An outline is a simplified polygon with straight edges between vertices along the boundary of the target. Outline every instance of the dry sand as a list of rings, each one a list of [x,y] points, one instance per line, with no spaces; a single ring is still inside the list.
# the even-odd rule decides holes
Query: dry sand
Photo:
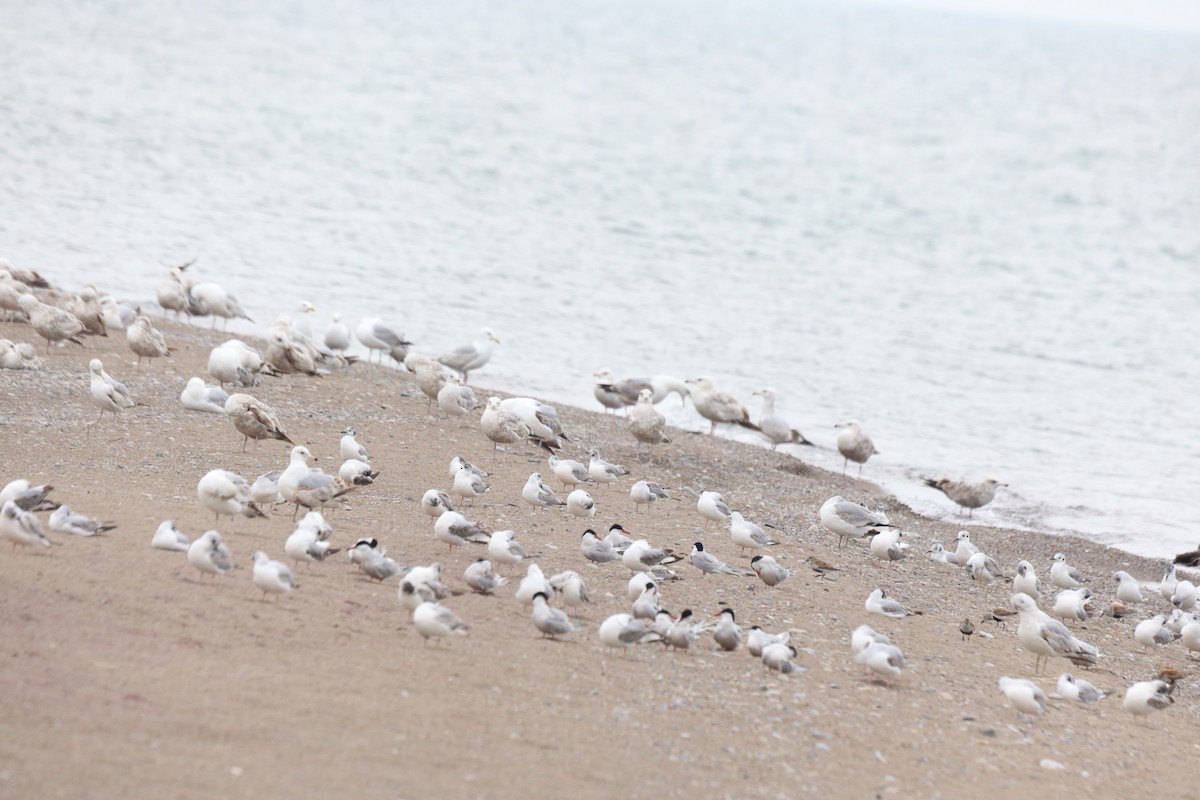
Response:
[[[782,679],[744,652],[718,653],[707,637],[689,654],[645,644],[626,656],[605,651],[595,629],[609,614],[628,610],[625,567],[586,565],[577,547],[586,524],[557,510],[534,510],[520,502],[519,490],[532,470],[549,474],[539,453],[518,446],[497,458],[476,424],[435,419],[404,374],[363,364],[325,379],[266,379],[253,393],[275,407],[292,437],[334,468],[340,429],[353,424],[383,477],[331,518],[340,547],[373,534],[403,563],[441,562],[453,587],[482,546],[446,552],[417,503],[426,488],[450,489],[447,463],[458,454],[491,470],[492,491],[465,512],[489,528],[513,528],[548,574],[570,568],[586,576],[593,602],[580,621],[588,630],[561,642],[541,640],[507,586],[490,598],[466,593],[446,602],[470,624],[470,636],[426,647],[396,600],[397,581],[372,585],[342,556],[295,570],[300,587],[285,599],[264,601],[250,581],[251,552],[261,548],[280,560],[292,515],[281,507],[267,520],[241,520],[227,542],[241,568],[211,585],[182,556],[149,547],[157,523],[172,517],[192,539],[212,526],[212,517],[195,499],[196,481],[211,468],[229,468],[249,478],[286,464],[288,447],[276,442],[242,452],[241,438],[223,416],[185,411],[177,398],[188,376],[202,375],[209,348],[222,338],[207,329],[159,323],[177,353],[137,368],[120,332],[45,355],[44,373],[0,372],[1,484],[19,476],[56,485],[56,499],[121,527],[103,538],[65,538],[49,551],[0,549],[0,635],[6,667],[0,673],[0,796],[7,797],[746,797],[953,797],[1176,792],[1200,754],[1200,679],[1181,681],[1175,706],[1139,724],[1113,696],[1090,708],[1055,699],[1041,718],[1021,717],[996,688],[1000,675],[1031,677],[1035,659],[1016,641],[1015,624],[963,643],[957,624],[1008,602],[1010,586],[974,586],[962,571],[921,557],[930,538],[949,542],[961,526],[918,517],[868,484],[809,467],[792,456],[675,430],[674,443],[640,453],[620,417],[561,408],[581,454],[589,447],[668,487],[715,488],[751,519],[776,526],[774,555],[795,574],[775,591],[750,578],[703,576],[684,562],[663,590],[664,606],[711,616],[728,603],[744,626],[791,630],[805,673]],[[1046,580],[1052,553],[1065,550],[1107,607],[1115,568],[1157,581],[1158,564],[1075,539],[974,526],[972,538],[1009,570],[1027,558]],[[617,520],[659,545],[686,552],[696,539],[729,564],[746,565],[724,530],[706,529],[691,497],[678,491],[646,512],[635,512],[627,480],[595,490],[598,531]],[[913,538],[913,556],[891,567],[875,561],[861,541],[842,548],[815,524],[820,503],[834,492],[873,505],[878,499]],[[1191,670],[1178,643],[1149,655],[1132,641],[1133,619],[1094,618],[1076,630],[1105,654],[1088,679],[1113,694],[1167,666]],[[909,669],[892,687],[867,679],[851,660],[848,633],[863,622],[889,634],[907,655]],[[93,356],[146,404],[95,426],[85,364]],[[862,602],[876,585],[926,615],[899,621],[866,614]],[[844,567],[834,580],[820,580],[801,564],[810,553]],[[0,337],[33,341],[29,327],[0,322]],[[1048,693],[1068,663],[1058,660],[1037,680]]]

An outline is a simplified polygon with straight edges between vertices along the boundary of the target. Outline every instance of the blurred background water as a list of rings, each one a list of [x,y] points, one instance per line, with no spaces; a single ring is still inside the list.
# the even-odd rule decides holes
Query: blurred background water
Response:
[[[783,414],[823,449],[796,451],[801,458],[840,470],[833,423],[858,417],[881,451],[863,472],[926,514],[955,518],[958,510],[919,477],[995,477],[1011,485],[977,520],[1080,533],[1142,554],[1163,555],[1197,544],[1190,516],[1200,458],[1195,406],[1200,292],[1200,36],[1194,30],[880,4],[698,0],[654,2],[312,2],[111,3],[54,1],[0,6],[0,255],[75,290],[88,280],[124,299],[150,301],[168,266],[197,257],[196,271],[230,288],[261,327],[309,299],[318,334],[333,314],[382,317],[432,355],[468,341],[486,324],[505,342],[477,382],[593,409],[592,373],[706,375],[750,404],[753,389],[775,387]],[[673,399],[662,405],[674,424],[708,428]]]

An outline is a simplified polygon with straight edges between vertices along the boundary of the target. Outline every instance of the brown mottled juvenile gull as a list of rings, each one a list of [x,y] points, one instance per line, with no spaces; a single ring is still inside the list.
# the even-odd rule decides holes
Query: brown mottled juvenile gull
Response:
[[[969,517],[973,515],[973,510],[986,505],[994,499],[997,487],[1006,485],[994,479],[988,479],[975,483],[964,481],[956,481],[946,478],[934,480],[926,478],[924,481],[926,485],[942,492],[950,499],[960,506],[967,509]]]

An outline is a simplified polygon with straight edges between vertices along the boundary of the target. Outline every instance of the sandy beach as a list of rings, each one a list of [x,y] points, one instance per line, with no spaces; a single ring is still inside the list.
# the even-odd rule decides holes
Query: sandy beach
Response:
[[[184,410],[178,398],[187,378],[201,374],[219,332],[154,319],[176,353],[138,367],[121,331],[49,352],[28,326],[0,322],[0,337],[35,343],[47,368],[41,372],[0,372],[0,485],[18,477],[55,485],[54,499],[120,527],[88,539],[53,535],[53,549],[0,548],[0,634],[6,666],[0,673],[0,797],[232,797],[963,797],[1176,792],[1183,780],[1175,775],[1200,756],[1200,677],[1180,681],[1174,707],[1139,721],[1120,707],[1123,689],[1168,667],[1196,673],[1178,642],[1149,654],[1131,638],[1135,622],[1167,609],[1158,599],[1123,620],[1101,615],[1071,627],[1104,654],[1086,678],[1112,695],[1092,707],[1053,698],[1045,715],[1031,719],[1015,710],[996,687],[999,676],[1033,677],[1034,658],[1017,640],[1015,622],[1002,629],[979,621],[992,607],[1008,605],[1009,584],[975,585],[961,569],[932,563],[922,554],[931,539],[949,543],[962,528],[1010,574],[1020,558],[1031,561],[1046,584],[1052,555],[1061,550],[1087,578],[1102,610],[1112,597],[1114,569],[1157,582],[1162,565],[1076,539],[922,519],[864,482],[812,468],[792,455],[674,430],[671,445],[639,449],[621,416],[560,408],[577,459],[592,447],[633,472],[614,486],[590,488],[599,513],[589,522],[521,503],[520,490],[531,471],[549,474],[541,451],[512,445],[495,457],[477,422],[436,419],[406,374],[364,364],[324,378],[268,378],[249,392],[275,407],[291,439],[309,446],[327,472],[336,469],[339,431],[355,426],[382,478],[350,496],[352,508],[329,515],[336,547],[375,535],[401,564],[442,563],[449,586],[463,593],[445,602],[471,626],[468,636],[426,646],[397,601],[397,580],[373,585],[343,555],[295,569],[298,590],[267,601],[251,582],[251,554],[259,548],[281,561],[293,513],[281,505],[266,519],[239,519],[227,542],[240,568],[211,583],[176,554],[149,547],[156,525],[170,517],[193,540],[214,523],[196,497],[196,482],[212,468],[227,468],[249,478],[287,465],[288,445],[264,442],[246,449],[227,417]],[[695,540],[732,566],[747,567],[725,529],[706,525],[683,486],[716,490],[781,542],[770,552],[794,574],[774,591],[752,577],[704,576],[684,561],[662,591],[664,606],[709,617],[730,605],[742,626],[791,631],[803,673],[781,678],[745,652],[719,653],[708,636],[684,654],[645,644],[624,655],[605,650],[595,634],[600,621],[630,607],[625,595],[630,572],[618,563],[593,567],[578,552],[581,531],[618,522],[656,545],[687,553]],[[489,529],[511,528],[548,575],[570,568],[584,575],[593,602],[576,619],[586,630],[556,642],[542,639],[512,595],[522,569],[494,597],[469,593],[460,575],[485,549],[474,544],[448,553],[417,504],[427,488],[450,489],[447,463],[457,454],[490,471],[491,492],[461,510]],[[817,524],[817,508],[833,493],[885,510],[912,539],[911,557],[890,566],[875,559],[862,541],[843,547]],[[907,656],[908,669],[890,686],[871,679],[852,661],[848,635],[864,622],[889,635]],[[86,372],[95,357],[145,405],[97,422]],[[876,586],[923,615],[900,620],[869,615],[862,604]],[[638,512],[628,489],[640,477],[668,486],[671,497]],[[1078,670],[1060,658],[1034,679],[1049,694],[1060,672]],[[823,580],[802,564],[812,554],[842,569]],[[957,626],[964,617],[988,634],[963,641]],[[471,379],[486,388],[487,369]]]

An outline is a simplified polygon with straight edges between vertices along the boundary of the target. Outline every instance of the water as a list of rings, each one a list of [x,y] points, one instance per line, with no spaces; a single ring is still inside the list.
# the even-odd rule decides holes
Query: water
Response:
[[[1141,553],[1162,556],[1197,543],[1189,513],[1200,457],[1193,399],[1200,367],[1200,42],[1196,34],[814,2],[558,2],[338,3],[299,1],[194,5],[47,2],[0,8],[0,255],[75,288],[89,280],[131,299],[149,300],[167,265],[199,256],[196,270],[227,285],[261,324],[311,299],[318,331],[332,312],[385,318],[435,355],[490,325],[505,342],[479,381],[593,409],[591,373],[705,375],[742,397],[767,384],[781,393],[780,408],[810,439],[832,447],[836,420],[858,417],[881,451],[864,472],[928,514],[955,516],[947,501],[919,484],[921,475],[995,477],[1010,484],[981,520],[1076,532]],[[829,449],[800,456],[839,469]],[[674,422],[701,427],[693,412],[669,411]]]

